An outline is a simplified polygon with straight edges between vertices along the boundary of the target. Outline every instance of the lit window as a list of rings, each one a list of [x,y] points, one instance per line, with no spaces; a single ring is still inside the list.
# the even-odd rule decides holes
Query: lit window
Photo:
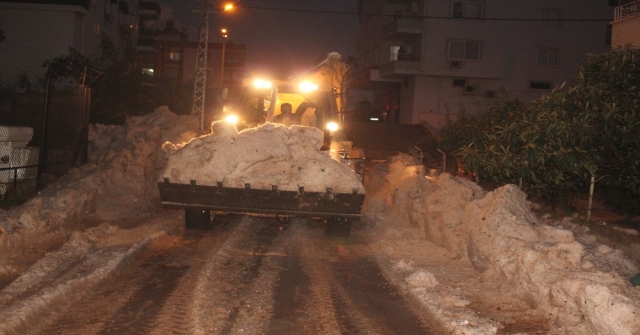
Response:
[[[482,18],[482,2],[478,1],[454,1],[452,9],[452,18]]]
[[[180,53],[178,52],[170,52],[169,54],[169,58],[170,60],[179,61],[180,59]]]
[[[562,9],[541,9],[541,20],[540,27],[560,27],[562,18]]]
[[[480,56],[481,46],[480,42],[476,41],[472,41],[450,40],[448,44],[448,60],[480,60]]]
[[[558,60],[558,49],[552,48],[542,48],[538,49],[538,60],[537,64],[539,65],[546,66],[557,66]]]
[[[142,68],[142,71],[143,75],[152,76],[154,76],[154,69],[152,68]]]

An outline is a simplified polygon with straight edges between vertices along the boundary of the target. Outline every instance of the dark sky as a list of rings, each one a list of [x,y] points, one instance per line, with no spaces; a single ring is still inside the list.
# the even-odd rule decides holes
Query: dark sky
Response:
[[[229,41],[247,45],[247,69],[251,72],[268,74],[276,79],[282,79],[314,66],[324,59],[327,53],[337,50],[345,61],[348,56],[356,56],[356,39],[359,31],[357,12],[358,0],[241,0],[232,13],[215,13],[210,15],[210,42],[221,42],[222,38],[218,32],[221,27],[229,29]],[[158,0],[163,10],[162,19],[173,19],[178,29],[184,28],[189,34],[191,42],[197,40],[201,14],[191,11],[201,7],[201,2],[186,0]]]

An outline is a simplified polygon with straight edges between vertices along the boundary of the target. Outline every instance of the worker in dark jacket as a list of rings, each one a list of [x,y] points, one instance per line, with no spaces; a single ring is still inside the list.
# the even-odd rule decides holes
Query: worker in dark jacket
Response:
[[[281,113],[277,115],[273,119],[275,123],[280,123],[288,126],[300,124],[300,120],[299,115],[292,113],[292,105],[288,103],[283,103],[281,106]]]

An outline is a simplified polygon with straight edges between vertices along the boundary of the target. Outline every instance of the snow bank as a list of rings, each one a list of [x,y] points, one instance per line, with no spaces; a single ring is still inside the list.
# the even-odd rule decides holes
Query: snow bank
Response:
[[[637,295],[628,282],[615,272],[599,268],[597,259],[607,255],[594,246],[577,241],[572,231],[542,224],[531,211],[525,194],[512,184],[487,193],[472,182],[446,174],[425,178],[421,167],[402,155],[390,162],[385,182],[375,181],[370,184],[376,187],[365,202],[365,216],[374,222],[396,222],[398,226],[415,227],[423,230],[426,239],[462,257],[468,258],[485,279],[509,284],[515,294],[558,326],[598,334],[640,334],[640,306]],[[395,221],[387,220],[389,215],[395,216]]]
[[[161,107],[146,116],[128,118],[124,126],[91,125],[89,137],[89,162],[85,166],[71,171],[66,175],[50,185],[23,205],[0,213],[0,247],[13,247],[35,242],[29,236],[51,232],[59,232],[73,227],[89,217],[107,221],[129,216],[146,214],[160,202],[156,182],[158,173],[166,163],[161,144],[167,141],[180,142],[189,140],[197,134],[198,120],[190,116],[176,116],[165,107]]]
[[[271,189],[274,184],[279,190],[296,191],[302,186],[307,192],[324,192],[331,187],[334,193],[364,193],[364,187],[355,173],[345,165],[332,159],[326,154],[319,150],[323,142],[323,133],[314,127],[295,126],[287,127],[277,124],[267,123],[255,128],[251,128],[238,132],[233,125],[220,121],[213,123],[211,134],[196,138],[188,143],[179,145],[168,143],[163,146],[168,157],[168,163],[159,180],[166,178],[172,183],[189,184],[192,179],[199,185],[215,186],[220,181],[225,187],[244,188],[247,183],[254,189]]]

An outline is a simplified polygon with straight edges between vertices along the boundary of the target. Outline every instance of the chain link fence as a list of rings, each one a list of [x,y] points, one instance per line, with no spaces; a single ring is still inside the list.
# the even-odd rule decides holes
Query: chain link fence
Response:
[[[56,92],[48,80],[44,80],[41,85],[25,87],[14,83],[25,82],[20,78],[3,78],[0,88],[0,205],[5,205],[28,198],[45,186],[47,182],[63,175],[72,167],[84,164],[87,159],[88,118],[90,105],[90,88],[81,87],[70,91]]]

